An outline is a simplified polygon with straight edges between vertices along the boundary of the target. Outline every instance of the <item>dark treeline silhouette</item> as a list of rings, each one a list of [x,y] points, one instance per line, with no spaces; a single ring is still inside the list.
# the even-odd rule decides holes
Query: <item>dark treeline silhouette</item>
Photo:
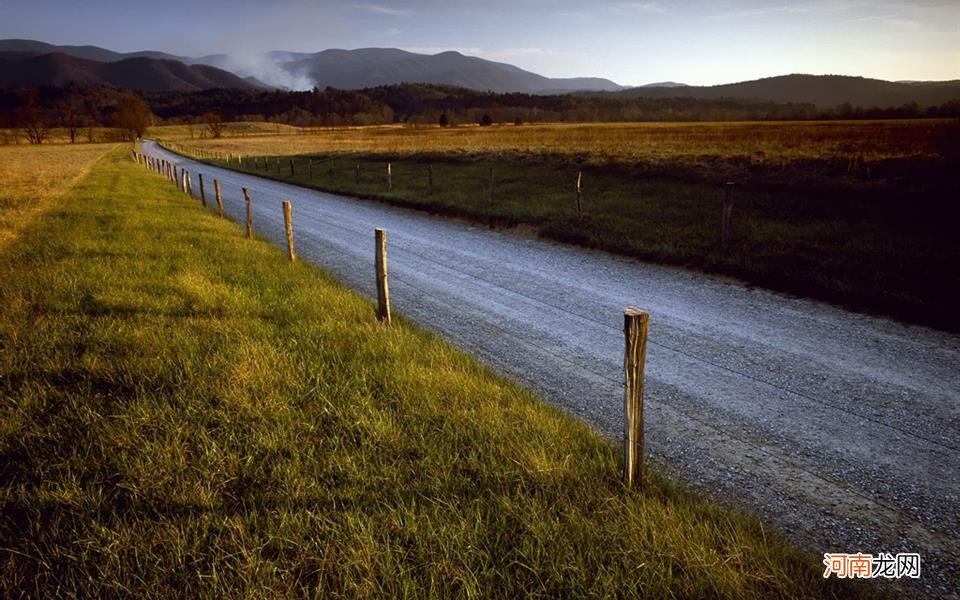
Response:
[[[42,141],[44,127],[63,127],[69,131],[72,142],[83,128],[108,125],[133,135],[140,133],[146,117],[138,104],[135,127],[130,124],[131,106],[141,99],[149,110],[151,121],[158,123],[206,123],[214,115],[225,121],[269,121],[301,126],[326,126],[388,124],[392,123],[454,125],[464,123],[598,122],[877,119],[960,116],[960,99],[937,106],[922,107],[915,103],[892,108],[871,108],[844,104],[828,110],[804,103],[786,103],[738,98],[700,98],[682,97],[662,98],[584,95],[578,94],[544,96],[519,93],[486,93],[456,87],[418,84],[383,86],[357,91],[334,90],[282,91],[218,89],[190,92],[133,92],[97,85],[72,84],[67,86],[0,90],[0,128],[19,128],[32,143]]]

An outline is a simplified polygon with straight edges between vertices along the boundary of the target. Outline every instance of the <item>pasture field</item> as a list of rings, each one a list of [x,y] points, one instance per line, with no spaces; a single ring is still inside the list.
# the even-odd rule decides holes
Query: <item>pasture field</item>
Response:
[[[0,146],[0,249],[14,238],[17,231],[29,220],[50,206],[50,201],[61,194],[89,171],[92,165],[115,145],[111,144],[80,145]]]
[[[224,166],[327,191],[373,199],[504,227],[519,226],[548,238],[733,277],[752,284],[949,330],[960,329],[955,307],[960,301],[960,252],[953,225],[960,217],[955,195],[960,186],[960,121],[894,121],[890,122],[507,126],[446,129],[383,127],[187,142],[167,142],[193,156],[200,152],[228,152],[233,161],[214,161]],[[725,247],[720,240],[724,182],[735,180],[732,238]],[[583,216],[576,213],[575,181],[582,170]],[[433,169],[433,191],[428,186],[427,168]],[[392,187],[388,187],[386,163],[392,167]]]
[[[589,429],[429,334],[399,319],[388,328],[375,321],[373,305],[310,265],[288,263],[283,252],[262,239],[246,240],[239,225],[215,217],[160,177],[134,164],[125,146],[107,155],[40,220],[23,224],[20,237],[0,250],[0,590],[5,596],[264,597],[422,597],[637,596],[693,598],[788,598],[865,596],[874,589],[822,577],[819,558],[800,553],[759,522],[706,501],[650,471],[645,493],[625,493],[619,482],[618,450]]]
[[[297,128],[272,124],[236,123],[219,139],[192,140],[205,149],[236,154],[263,155],[350,152],[392,155],[450,154],[456,156],[524,155],[536,158],[548,156],[571,157],[582,162],[599,165],[614,164],[631,165],[639,161],[662,163],[679,160],[736,159],[749,161],[751,165],[780,169],[797,160],[841,160],[845,166],[864,168],[862,164],[898,158],[956,158],[960,148],[960,120],[891,120],[887,121],[624,123],[548,124],[438,127],[384,126],[341,128]],[[167,140],[187,142],[184,126],[162,126],[151,129],[150,135]]]

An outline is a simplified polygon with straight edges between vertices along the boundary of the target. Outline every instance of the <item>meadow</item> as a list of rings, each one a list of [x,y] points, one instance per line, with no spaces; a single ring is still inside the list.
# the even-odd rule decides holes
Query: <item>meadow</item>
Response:
[[[953,197],[960,181],[960,122],[943,120],[871,122],[576,125],[539,125],[480,127],[381,127],[300,131],[271,136],[248,128],[245,134],[205,140],[177,139],[177,130],[156,131],[173,147],[190,154],[233,158],[222,165],[331,192],[379,200],[501,227],[516,227],[552,239],[737,278],[746,283],[949,330],[960,329],[954,308],[960,300],[960,253],[952,226],[960,215]],[[732,237],[721,245],[721,210],[727,181],[735,181]],[[583,213],[577,214],[575,184],[582,172]],[[386,164],[391,164],[392,186],[387,181]],[[433,187],[428,186],[428,168],[433,172]]]
[[[49,203],[87,173],[94,163],[116,145],[110,144],[91,144],[64,146],[0,146],[0,227],[0,249],[16,237],[18,231],[31,219],[48,207]]]
[[[757,520],[705,500],[649,470],[644,493],[627,493],[620,484],[617,448],[585,426],[400,317],[388,328],[374,319],[374,306],[311,265],[288,263],[283,252],[263,239],[246,240],[239,225],[214,217],[165,179],[133,164],[126,146],[100,159],[84,178],[44,209],[43,218],[19,223],[19,236],[0,250],[0,589],[4,595],[64,596],[379,597],[668,596],[682,598],[792,598],[865,596],[870,589],[820,577],[820,559],[800,552]],[[58,147],[64,160],[72,148]]]

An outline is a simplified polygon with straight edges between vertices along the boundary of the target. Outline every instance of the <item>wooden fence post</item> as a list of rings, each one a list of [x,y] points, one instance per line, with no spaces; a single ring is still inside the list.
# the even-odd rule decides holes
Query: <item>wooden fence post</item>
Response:
[[[427,172],[428,178],[428,195],[433,195],[433,171],[432,164],[428,164]]]
[[[289,201],[284,200],[282,203],[284,216],[286,236],[287,240],[289,259],[292,263],[296,261],[294,246],[292,223],[292,212],[291,205]]]
[[[624,311],[624,325],[625,343],[624,366],[625,375],[623,461],[624,459],[623,482],[628,489],[637,489],[643,487],[644,451],[643,388],[645,359],[649,317],[648,313],[630,305]]]
[[[279,175],[281,172],[281,161],[279,156],[276,157],[276,162],[277,174]]]
[[[380,321],[389,324],[391,319],[390,309],[386,247],[386,230],[377,228],[375,231],[375,263],[377,290],[377,314]]]
[[[291,177],[295,176],[294,166],[294,162],[292,158],[289,161],[290,175]]]
[[[180,173],[180,183],[181,191],[187,194],[187,174],[186,169],[181,168]]]
[[[312,180],[313,176],[312,174],[313,166],[313,162],[312,158],[308,158],[308,180]]]
[[[205,195],[205,190],[203,180],[203,174],[198,174],[200,193],[202,204],[204,207],[207,205]]]
[[[243,186],[242,190],[244,195],[246,206],[246,235],[247,239],[252,238],[252,215],[251,200],[247,188]]]
[[[357,163],[355,169],[355,182],[358,186],[360,183],[360,176],[361,178],[360,171],[360,165],[361,164]],[[330,172],[332,176],[332,165]]]
[[[224,207],[222,201],[220,186],[219,181],[216,177],[214,180],[215,192],[216,199],[218,206],[220,219],[224,217]]]
[[[493,203],[494,195],[494,173],[492,165],[489,169],[489,201]]]
[[[391,163],[388,162],[387,165],[388,190],[388,191],[392,191],[392,170]]]
[[[188,172],[190,171],[186,172],[186,182],[187,194],[192,197],[192,176],[190,172]]]
[[[581,185],[582,175],[582,171],[579,171],[578,173],[576,185],[576,206],[578,219],[582,219],[582,194]]]
[[[734,206],[733,192],[734,182],[727,182],[725,186],[725,194],[722,217],[722,229],[721,246],[726,247],[729,241],[731,230],[732,211]]]
[[[178,167],[175,165],[173,165],[172,178],[176,185],[177,185],[178,189],[180,188],[180,176],[178,172]]]

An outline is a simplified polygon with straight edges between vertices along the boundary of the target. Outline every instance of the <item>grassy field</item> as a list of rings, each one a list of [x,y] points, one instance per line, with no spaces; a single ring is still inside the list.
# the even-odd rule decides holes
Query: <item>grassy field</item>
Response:
[[[247,156],[242,165],[235,159],[226,166],[329,191],[365,197],[505,227],[522,225],[547,238],[734,277],[752,284],[949,330],[960,330],[955,308],[960,301],[960,245],[955,243],[954,225],[960,216],[954,196],[960,180],[960,123],[944,121],[781,124],[572,125],[462,129],[461,134],[438,128],[368,128],[317,134],[223,139],[183,145],[189,150],[226,151]],[[720,243],[723,185],[729,179],[736,180],[732,238],[725,248]],[[607,162],[558,156],[576,151],[580,144],[596,153],[609,151],[617,156]],[[583,171],[584,216],[576,217],[575,184],[578,171]],[[392,162],[393,188],[388,190],[385,163]],[[428,190],[427,165],[433,168],[434,192]],[[365,148],[364,152],[338,151],[347,148]],[[295,161],[293,177],[287,163]]]
[[[193,140],[205,149],[237,154],[278,155],[344,152],[380,153],[390,155],[441,153],[458,155],[505,154],[571,156],[589,164],[632,164],[638,161],[669,162],[684,160],[728,158],[746,159],[755,164],[781,168],[796,160],[841,160],[846,168],[848,161],[875,163],[886,159],[956,157],[960,149],[960,122],[953,120],[876,121],[673,123],[628,123],[500,125],[496,126],[420,127],[386,126],[321,129],[302,129],[271,124],[237,123],[219,139]],[[169,140],[188,142],[184,126],[154,127],[149,135]]]
[[[95,162],[114,146],[105,144],[67,146],[0,146],[0,236],[0,248],[11,241],[26,222],[44,210],[52,199],[61,194],[86,173]]]
[[[264,241],[243,239],[239,226],[213,217],[163,179],[131,163],[126,149],[117,149],[0,253],[0,590],[4,596],[287,597],[321,594],[343,597],[530,597],[635,596],[695,598],[845,597],[865,590],[821,578],[819,559],[799,553],[759,522],[710,503],[651,473],[644,494],[626,494],[619,484],[617,450],[590,430],[432,336],[400,320],[387,329],[374,319],[373,306],[311,266],[287,263],[281,250]]]

